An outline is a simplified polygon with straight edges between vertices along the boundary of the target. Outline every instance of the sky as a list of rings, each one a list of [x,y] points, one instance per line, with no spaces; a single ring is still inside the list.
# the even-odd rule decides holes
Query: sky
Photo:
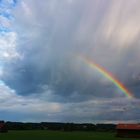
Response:
[[[140,122],[140,60],[140,5],[140,0],[50,0],[0,0],[0,119],[8,121],[39,122],[43,121],[60,122],[72,122],[85,123],[83,122],[98,123]],[[115,79],[121,83],[132,95],[131,99],[108,77],[114,74]],[[106,75],[101,72],[95,65],[91,67],[87,59],[92,63],[95,63],[106,71]]]

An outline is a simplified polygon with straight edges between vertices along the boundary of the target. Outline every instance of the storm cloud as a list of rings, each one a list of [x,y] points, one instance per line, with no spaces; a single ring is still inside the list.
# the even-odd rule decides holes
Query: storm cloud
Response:
[[[1,86],[3,101],[5,108],[1,106],[0,110],[6,110],[6,113],[11,114],[12,118],[5,118],[14,120],[14,117],[20,120],[47,121],[69,121],[82,122],[137,121],[140,116],[139,100],[140,78],[139,51],[140,53],[140,21],[139,16],[140,10],[139,8],[140,4],[139,0],[85,0],[43,0],[39,1],[35,0],[21,0],[19,1],[3,2],[0,10],[3,14],[0,15],[1,26],[0,45],[0,70]],[[131,100],[127,98],[123,92],[119,89],[110,81],[96,70],[89,67],[88,64],[82,62],[79,56],[86,57],[95,62],[117,77],[134,96]],[[14,101],[17,108],[13,107],[12,103],[5,101],[12,96],[14,96],[13,103]],[[6,8],[8,9],[8,13],[11,18],[7,18],[2,10]],[[25,120],[22,118],[22,114],[26,114]],[[15,115],[13,114],[18,110],[19,114]],[[48,109],[42,110],[38,110],[44,107]],[[20,110],[26,108],[24,112],[20,112]],[[6,107],[6,104],[12,107]],[[6,7],[9,3],[11,5]]]

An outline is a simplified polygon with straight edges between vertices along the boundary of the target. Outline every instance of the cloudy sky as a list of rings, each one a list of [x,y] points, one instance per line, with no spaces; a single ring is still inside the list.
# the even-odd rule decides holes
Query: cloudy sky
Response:
[[[0,0],[0,119],[15,121],[49,121],[72,122],[89,122],[93,123],[104,122],[140,122],[140,35],[140,0]],[[111,73],[125,86],[127,90],[133,94],[134,98],[129,98],[113,83],[105,76],[95,69],[91,67],[80,59],[81,56],[90,59]]]

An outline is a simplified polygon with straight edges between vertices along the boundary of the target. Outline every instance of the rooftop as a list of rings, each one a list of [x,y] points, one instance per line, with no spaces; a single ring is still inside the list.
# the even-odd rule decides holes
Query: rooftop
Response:
[[[117,127],[117,129],[127,129],[136,130],[140,130],[140,124],[118,124]]]

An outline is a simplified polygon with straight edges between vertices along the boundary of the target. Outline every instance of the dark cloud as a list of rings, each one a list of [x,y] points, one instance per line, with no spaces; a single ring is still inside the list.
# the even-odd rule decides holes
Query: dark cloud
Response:
[[[89,0],[86,1],[82,0],[63,0],[59,1],[53,0],[42,0],[42,3],[31,0],[22,0],[15,8],[12,13],[15,19],[11,21],[13,31],[17,34],[16,43],[16,49],[14,50],[18,57],[5,62],[3,65],[3,71],[1,78],[8,87],[15,90],[17,96],[22,96],[23,99],[30,97],[31,98],[38,98],[42,101],[56,102],[66,106],[65,111],[60,111],[57,115],[59,119],[73,121],[79,120],[80,115],[81,117],[81,121],[100,120],[136,120],[139,116],[139,109],[130,110],[128,113],[123,113],[128,109],[125,110],[127,102],[131,103],[128,99],[124,104],[116,102],[121,96],[124,100],[126,95],[104,76],[97,71],[91,68],[85,63],[80,61],[79,56],[87,57],[99,64],[118,78],[139,100],[138,90],[139,92],[139,75],[140,73],[139,58],[140,47],[139,46],[140,23],[139,16],[139,1],[135,0],[123,1],[110,1],[99,0],[95,1]],[[98,97],[98,101],[109,100],[114,101],[110,103],[106,103],[101,106],[94,106],[92,103],[89,105],[90,100],[96,101]],[[118,117],[122,114],[122,119]],[[55,115],[51,117],[55,119],[55,118]],[[45,118],[43,115],[41,119]],[[85,105],[84,102],[88,102]]]

